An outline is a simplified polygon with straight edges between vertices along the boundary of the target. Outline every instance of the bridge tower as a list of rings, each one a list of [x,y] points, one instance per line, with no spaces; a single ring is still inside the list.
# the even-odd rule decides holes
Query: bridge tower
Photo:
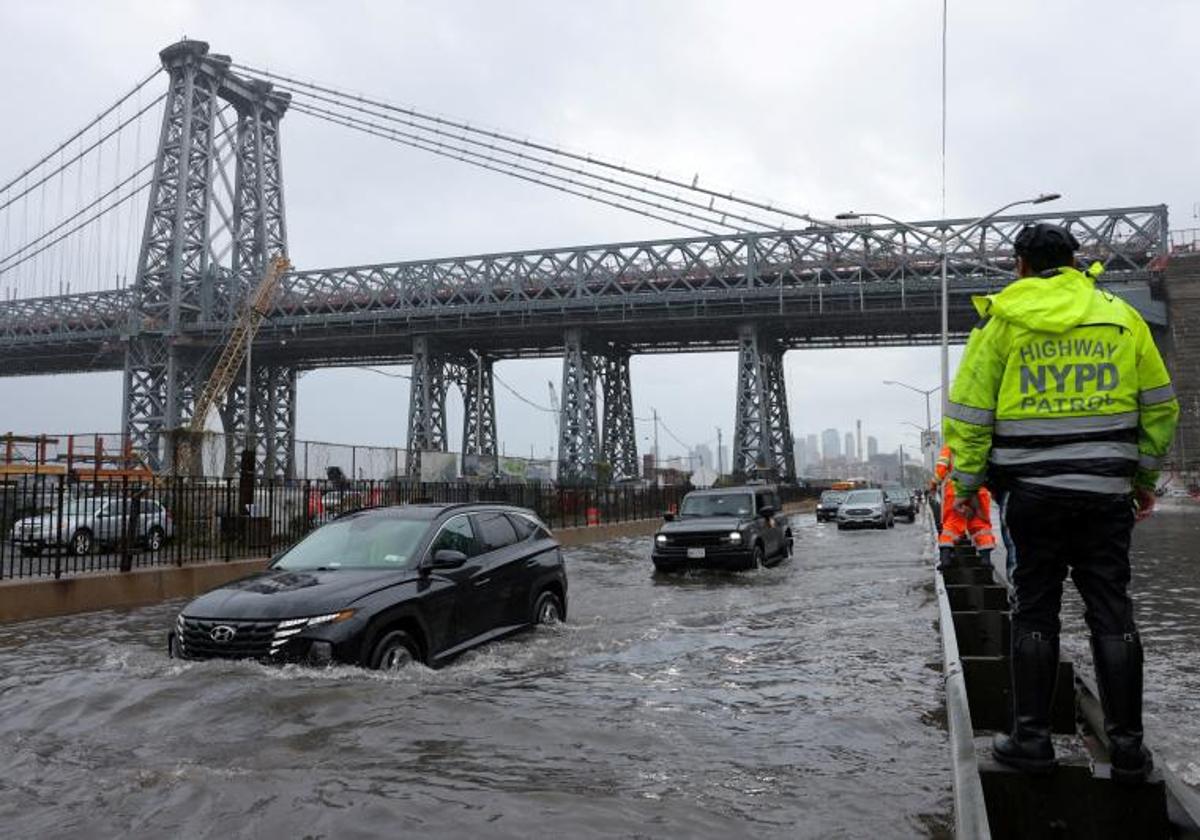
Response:
[[[783,365],[784,347],[781,342],[765,337],[754,325],[743,325],[739,330],[738,385],[733,450],[733,474],[740,479],[759,477],[782,481],[790,481],[795,479],[794,446],[788,413]]]
[[[269,82],[242,79],[229,71],[229,58],[210,54],[204,41],[181,41],[159,53],[169,81],[136,278],[124,367],[124,433],[135,450],[144,453],[153,468],[169,467],[171,456],[163,434],[189,420],[196,391],[210,372],[211,359],[181,339],[185,323],[230,316],[261,277],[266,258],[287,250],[278,123],[289,103],[288,95],[273,91]],[[290,475],[293,465],[296,370],[288,367],[253,369],[249,395],[242,380],[232,390],[220,412],[227,436],[226,466],[231,468],[236,441],[249,438],[257,443],[260,468],[271,475]],[[238,117],[232,144],[236,166],[230,213],[213,196],[216,176],[227,182],[218,145],[222,101],[232,104]],[[218,231],[210,222],[216,209],[231,240],[232,264],[228,272],[220,266],[213,244]],[[213,298],[225,295],[217,314]]]
[[[470,350],[466,355],[442,353],[426,335],[413,338],[406,475],[418,479],[421,474],[421,456],[423,452],[447,452],[449,444],[446,415],[446,399],[449,386],[459,387],[464,407],[462,451],[466,454],[494,457],[497,453],[496,415],[494,397],[494,357]]]
[[[124,435],[136,451],[144,452],[154,468],[161,467],[169,458],[162,433],[180,426],[188,417],[197,373],[180,344],[181,324],[199,311],[202,281],[209,265],[209,228],[214,129],[222,71],[221,64],[206,60],[207,43],[182,41],[163,50],[159,55],[170,78],[138,264],[124,366]]]

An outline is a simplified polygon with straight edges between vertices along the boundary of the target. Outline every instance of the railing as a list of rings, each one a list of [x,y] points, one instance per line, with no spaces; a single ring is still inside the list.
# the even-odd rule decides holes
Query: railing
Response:
[[[395,481],[259,481],[252,493],[239,487],[237,480],[174,478],[139,481],[137,477],[79,482],[62,475],[27,475],[0,482],[0,579],[50,577],[271,556],[296,542],[316,527],[342,513],[368,507],[417,502],[448,503],[481,501],[504,502],[533,510],[552,528],[581,527],[657,518],[677,506],[689,488],[681,486],[560,487],[548,484],[414,483]],[[784,503],[809,496],[803,488],[780,488]]]

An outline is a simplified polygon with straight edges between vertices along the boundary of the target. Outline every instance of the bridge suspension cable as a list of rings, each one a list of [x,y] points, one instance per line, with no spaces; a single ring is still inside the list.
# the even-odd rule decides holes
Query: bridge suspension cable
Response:
[[[489,139],[480,139],[463,132],[456,132],[422,124],[414,120],[318,94],[298,90],[292,91],[293,103],[302,103],[312,110],[323,110],[308,100],[316,100],[341,110],[323,112],[338,115],[355,123],[394,132],[405,139],[441,146],[448,145],[461,150],[466,154],[500,162],[523,170],[534,171],[548,177],[562,177],[567,183],[582,183],[544,170],[551,169],[634,191],[670,202],[674,205],[700,211],[708,219],[715,219],[716,224],[745,232],[757,229],[772,230],[783,229],[778,223],[735,212],[727,208],[715,208],[713,202],[694,201],[677,194],[664,192],[645,185],[632,182],[540,155],[527,153],[518,148],[506,147]],[[401,125],[425,134],[413,134],[356,117],[345,111],[353,111]],[[541,168],[525,166],[522,161],[534,164]],[[744,221],[749,227],[732,223]],[[441,138],[445,138],[452,142],[446,144]],[[487,155],[477,149],[493,153]]]
[[[294,95],[335,97],[339,103],[357,103],[397,114],[418,122],[424,131],[448,133],[455,137],[451,130],[485,138],[498,149],[524,148],[627,176],[676,187],[707,197],[710,201],[710,208],[718,213],[724,211],[716,205],[718,201],[814,223],[822,224],[807,213],[797,212],[770,202],[764,202],[701,186],[696,177],[690,182],[614,162],[588,154],[563,149],[496,130],[482,128],[460,120],[442,117],[415,109],[351,93],[329,86],[301,80],[248,65],[235,63],[233,67],[271,80]],[[777,229],[781,225],[766,223],[767,229]],[[516,155],[515,150],[506,153]]]

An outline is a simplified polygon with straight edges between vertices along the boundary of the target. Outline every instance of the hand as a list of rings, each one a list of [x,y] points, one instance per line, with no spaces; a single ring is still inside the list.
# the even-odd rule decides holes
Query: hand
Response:
[[[977,494],[973,493],[969,495],[957,496],[953,508],[955,512],[967,519],[975,517],[979,511]]]
[[[1135,488],[1134,494],[1135,512],[1135,521],[1140,522],[1148,518],[1151,514],[1156,504],[1156,497],[1153,491],[1147,488],[1140,488]]]

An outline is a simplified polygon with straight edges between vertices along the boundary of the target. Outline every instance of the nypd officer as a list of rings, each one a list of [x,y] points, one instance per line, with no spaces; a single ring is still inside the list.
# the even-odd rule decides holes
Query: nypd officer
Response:
[[[1151,512],[1160,463],[1170,446],[1180,411],[1169,376],[1145,322],[1129,304],[1094,285],[1102,267],[1095,263],[1086,273],[1075,269],[1076,238],[1059,226],[1039,224],[1023,228],[1015,242],[1018,279],[999,293],[973,299],[982,320],[972,332],[951,392],[943,433],[954,454],[953,487],[964,508],[983,483],[1006,495],[1005,518],[1019,559],[1013,574],[1011,672],[1014,702],[1013,732],[995,737],[993,751],[997,761],[1031,772],[1049,772],[1056,765],[1050,735],[1050,711],[1059,657],[1059,615],[1063,584],[1068,570],[1085,603],[1092,652],[1111,750],[1113,779],[1124,782],[1139,782],[1150,770],[1149,756],[1142,744],[1142,648],[1129,595],[1131,534],[1135,521]]]

